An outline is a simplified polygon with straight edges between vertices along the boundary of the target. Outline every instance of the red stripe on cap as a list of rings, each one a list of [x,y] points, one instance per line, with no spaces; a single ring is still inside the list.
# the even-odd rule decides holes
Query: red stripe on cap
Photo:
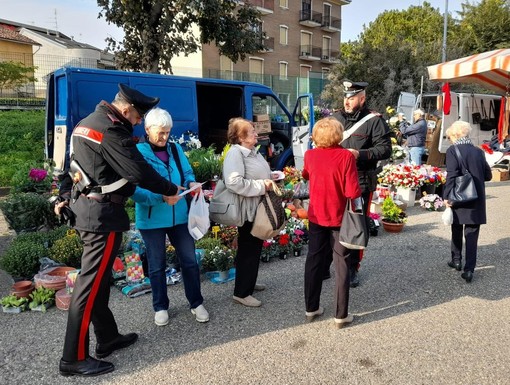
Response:
[[[116,237],[116,232],[110,232],[105,247],[104,251],[98,271],[92,285],[92,287],[86,303],[83,315],[78,342],[78,350],[77,359],[78,361],[86,359],[86,351],[85,342],[90,323],[91,315],[101,282],[104,276],[107,272],[107,268],[112,252]]]
[[[103,137],[103,133],[102,133],[91,128],[86,127],[82,126],[79,126],[74,129],[73,134],[75,136],[79,136],[93,141],[99,144],[101,144]]]

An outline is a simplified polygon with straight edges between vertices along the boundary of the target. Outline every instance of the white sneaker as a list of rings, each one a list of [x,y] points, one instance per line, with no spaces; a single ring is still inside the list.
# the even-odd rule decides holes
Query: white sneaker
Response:
[[[164,326],[168,324],[169,322],[168,311],[166,310],[161,310],[156,312],[155,311],[155,315],[154,320],[156,325],[159,326]]]
[[[198,308],[191,309],[191,313],[196,316],[196,321],[203,323],[208,322],[209,320],[209,314],[208,312],[202,304],[197,307]]]

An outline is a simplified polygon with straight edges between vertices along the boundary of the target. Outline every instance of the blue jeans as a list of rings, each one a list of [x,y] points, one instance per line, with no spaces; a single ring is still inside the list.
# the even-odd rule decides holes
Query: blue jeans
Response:
[[[425,147],[410,147],[409,151],[410,153],[410,161],[416,165],[421,165],[422,163],[422,157],[425,151]]]
[[[182,277],[184,284],[185,294],[191,308],[195,308],[203,303],[203,298],[201,294],[200,279],[200,273],[197,261],[195,255],[195,245],[194,240],[189,233],[187,224],[182,224],[171,227],[146,230],[140,230],[143,239],[145,244],[149,269],[149,277],[152,290],[154,311],[167,310],[169,306],[169,301],[167,293],[166,274],[166,250],[165,243],[167,235],[175,249],[177,257],[180,263]]]

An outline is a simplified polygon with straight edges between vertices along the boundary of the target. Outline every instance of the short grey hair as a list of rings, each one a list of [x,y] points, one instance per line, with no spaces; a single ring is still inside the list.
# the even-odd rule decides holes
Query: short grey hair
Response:
[[[152,109],[146,114],[145,119],[145,128],[156,127],[173,128],[173,121],[171,115],[165,110],[158,107]]]
[[[418,114],[421,116],[424,116],[425,114],[423,110],[421,109],[416,109],[415,111],[414,109],[413,115]]]
[[[455,136],[458,140],[458,138],[469,137],[470,133],[472,129],[471,125],[467,122],[459,120],[453,123],[446,131],[446,135],[449,139],[451,136]]]

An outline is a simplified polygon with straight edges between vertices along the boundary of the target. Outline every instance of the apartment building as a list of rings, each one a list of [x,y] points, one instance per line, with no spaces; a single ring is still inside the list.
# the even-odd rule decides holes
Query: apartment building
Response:
[[[276,76],[280,82],[290,79],[298,79],[299,84],[297,92],[310,92],[310,80],[314,78],[324,79],[331,68],[339,59],[342,7],[351,3],[351,0],[244,0],[255,7],[262,13],[260,24],[254,28],[266,34],[263,41],[264,49],[254,54],[248,55],[243,62],[234,63],[226,57],[219,55],[218,50],[215,45],[202,45],[202,68],[204,77],[216,77],[236,79],[236,73],[249,73],[249,80],[265,83],[268,75],[272,77]]]

